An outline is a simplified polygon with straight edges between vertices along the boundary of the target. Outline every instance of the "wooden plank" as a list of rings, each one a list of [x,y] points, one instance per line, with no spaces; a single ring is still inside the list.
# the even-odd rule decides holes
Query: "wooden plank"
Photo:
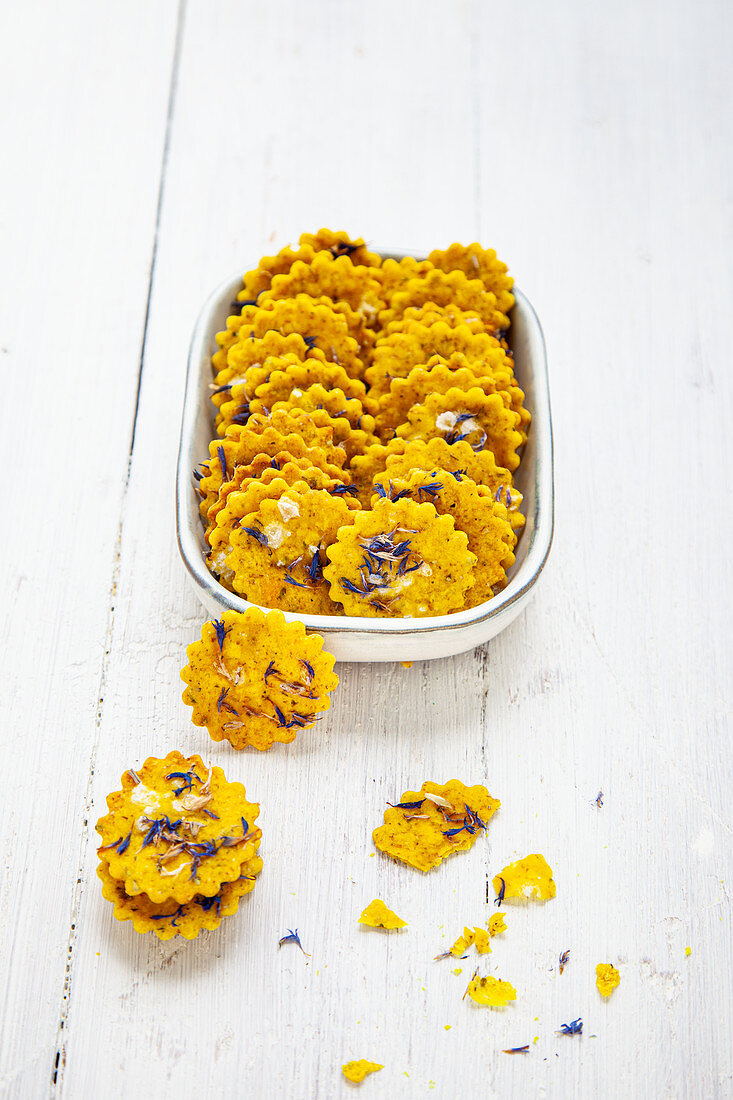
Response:
[[[153,943],[114,923],[92,877],[95,857],[90,845],[71,1013],[65,1087],[72,1094],[93,1095],[112,1080],[119,1095],[204,1088],[281,1096],[331,1094],[347,1057],[371,1057],[410,1073],[409,1038],[394,1029],[395,989],[409,989],[427,1004],[418,976],[432,973],[432,957],[453,932],[455,893],[472,900],[477,922],[486,907],[481,855],[446,866],[446,895],[436,907],[433,882],[368,856],[370,831],[380,820],[385,801],[427,775],[483,775],[482,763],[471,758],[469,731],[480,729],[482,702],[474,687],[476,658],[472,653],[429,670],[343,666],[341,688],[328,719],[284,751],[240,756],[213,744],[190,724],[177,687],[185,646],[199,631],[203,612],[185,584],[173,541],[169,506],[187,342],[195,311],[212,284],[310,226],[341,224],[395,245],[450,240],[457,211],[470,237],[474,217],[470,82],[462,69],[472,27],[467,13],[441,42],[429,30],[439,6],[427,5],[419,24],[393,38],[382,33],[387,6],[369,14],[353,8],[248,7],[192,5],[188,10],[120,575],[120,608],[111,655],[110,685],[95,783],[97,813],[126,765],[179,744],[185,751],[204,751],[261,802],[266,872],[235,922],[187,950]],[[425,207],[406,181],[407,165],[428,165],[434,156],[436,116],[428,110],[421,82],[399,79],[400,113],[386,109],[396,93],[390,78],[377,88],[374,69],[406,74],[419,65],[442,71],[448,91],[437,115],[443,141],[442,160],[432,168],[442,203]],[[399,945],[357,927],[358,912],[378,893],[405,910],[412,927]],[[211,65],[219,43],[240,40],[247,66]],[[370,164],[359,116],[371,96],[372,139],[383,150]],[[235,145],[236,116],[267,87],[272,90],[267,110],[250,110]],[[287,927],[298,926],[311,959],[276,943]],[[423,691],[429,682],[436,699],[436,716],[423,717]],[[459,981],[445,969],[438,979],[462,995]],[[445,743],[444,708],[450,704],[453,737]],[[394,201],[385,201],[385,169]],[[194,982],[196,1027],[190,1027]],[[93,1037],[106,1035],[104,1054]],[[442,1037],[445,1010],[437,1005]]]
[[[155,222],[176,15],[175,6],[137,3],[118,8],[71,2],[56,10],[40,2],[5,8],[5,32],[0,37],[0,83],[5,110],[0,123],[0,143],[4,157],[1,248],[7,271],[0,308],[3,378],[3,437],[11,484],[13,522],[0,546],[0,567],[9,595],[2,612],[1,637],[8,640],[2,705],[5,751],[0,843],[4,856],[3,888],[0,894],[0,969],[6,976],[0,1013],[0,1094],[23,1097],[42,1095],[52,1080],[65,1012],[67,963],[79,899],[80,838],[90,799],[90,780],[105,689],[107,638],[114,610],[120,514],[127,476]]]

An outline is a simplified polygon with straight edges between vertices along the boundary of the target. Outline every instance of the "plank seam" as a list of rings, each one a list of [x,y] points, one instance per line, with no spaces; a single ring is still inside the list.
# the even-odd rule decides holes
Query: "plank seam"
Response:
[[[166,124],[161,161],[152,252],[138,370],[137,387],[128,454],[127,469],[121,497],[120,519],[116,536],[110,588],[110,599],[105,636],[105,645],[101,668],[95,720],[95,733],[90,756],[89,776],[84,804],[84,829],[81,835],[77,876],[72,898],[71,919],[61,1000],[56,1046],[51,1074],[50,1096],[61,1095],[66,1064],[66,1044],[67,1026],[71,1003],[73,971],[73,954],[76,943],[83,887],[84,871],[89,838],[89,820],[93,803],[93,783],[101,731],[115,622],[115,607],[119,581],[122,543],[136,434],[149,321],[168,159],[177,92],[187,0],[179,0],[166,117]]]

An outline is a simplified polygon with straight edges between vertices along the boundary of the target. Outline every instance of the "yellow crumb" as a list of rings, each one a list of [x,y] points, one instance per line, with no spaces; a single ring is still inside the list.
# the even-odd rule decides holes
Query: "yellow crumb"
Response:
[[[444,1030],[450,1030],[452,1026],[453,1025],[444,1025]]]
[[[458,976],[462,973],[462,968],[453,968],[453,973]]]
[[[401,662],[400,662],[403,667],[408,669],[414,666],[412,661],[403,661]]]
[[[686,946],[685,949],[685,955],[689,957],[692,953],[692,949],[691,946]]]
[[[492,937],[505,932],[507,928],[504,916],[502,913],[496,913],[490,917],[488,924],[488,929],[489,933]]]
[[[382,1069],[383,1065],[372,1062],[365,1059],[355,1061],[351,1061],[342,1065],[342,1071],[345,1078],[353,1083],[361,1083],[367,1075]]]
[[[475,974],[469,983],[466,992],[476,1004],[492,1007],[504,1007],[512,1000],[516,1000],[516,990],[509,982],[489,976],[480,978]]]
[[[610,963],[603,964],[599,963],[596,967],[596,984],[599,991],[603,997],[609,997],[620,982],[620,972]]]
[[[379,899],[374,899],[362,912],[358,922],[369,927],[391,930],[406,927],[407,922],[398,916],[386,906],[384,902]]]

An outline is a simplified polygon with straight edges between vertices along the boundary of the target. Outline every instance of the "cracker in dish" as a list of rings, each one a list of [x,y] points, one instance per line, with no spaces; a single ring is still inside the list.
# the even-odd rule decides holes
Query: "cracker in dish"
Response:
[[[456,529],[453,519],[447,515],[438,515],[432,504],[405,499],[394,501],[379,499],[371,510],[351,513],[354,523],[337,531],[336,541],[325,550],[330,563],[324,568],[324,577],[329,582],[331,598],[342,605],[347,614],[373,616],[424,616],[445,614],[463,605],[466,593],[474,582],[475,555],[470,552],[466,535]]]

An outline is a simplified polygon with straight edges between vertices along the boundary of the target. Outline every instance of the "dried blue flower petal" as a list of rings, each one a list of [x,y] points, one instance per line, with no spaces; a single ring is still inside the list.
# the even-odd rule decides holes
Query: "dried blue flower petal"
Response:
[[[462,481],[463,477],[467,477],[467,469],[460,469],[455,471],[450,471],[452,475],[458,482]]]
[[[600,809],[603,805],[603,791],[599,790],[598,794],[595,800],[596,806]]]
[[[416,809],[422,807],[426,799],[410,802],[402,802],[395,804],[387,802],[387,804],[393,808],[406,809]]]
[[[285,578],[285,582],[295,586],[310,590],[311,586],[305,583],[296,581],[290,574],[286,573]]]
[[[497,894],[495,901],[496,906],[500,907],[503,900],[505,896],[506,885],[505,880],[500,876],[496,876],[500,878],[501,885],[500,889]]]
[[[563,1035],[571,1035],[582,1034],[583,1023],[581,1018],[572,1021],[568,1024],[562,1024],[559,1030]]]
[[[173,772],[165,776],[165,780],[179,779],[183,779],[183,785],[174,791],[174,796],[177,797],[181,794],[192,789],[192,783],[193,779],[200,783],[202,782],[196,773],[194,768],[186,772]]]
[[[161,914],[151,915],[151,920],[165,920],[173,918],[171,921],[172,925],[177,926],[177,921],[179,917],[183,915],[183,905],[180,905],[172,914]]]
[[[315,671],[312,665],[306,660],[301,658],[300,662],[304,667],[309,677],[309,682],[311,682],[315,676]]]
[[[299,937],[298,930],[287,929],[287,935],[284,936],[278,941],[280,949],[284,945],[292,943],[297,945],[300,949],[302,953],[308,957],[312,957],[307,953],[305,952]]]
[[[132,832],[132,827],[130,831],[126,837],[120,841],[116,849],[116,850],[119,855],[123,855],[129,846],[131,838]]]
[[[217,641],[221,652],[223,652],[223,643],[225,638],[229,631],[229,628],[225,627],[223,620],[213,620],[213,624],[216,634]]]
[[[501,1052],[509,1054],[524,1054],[528,1053],[530,1048],[528,1043],[527,1045],[512,1048],[505,1049]]]
[[[562,974],[566,965],[568,964],[570,956],[570,950],[565,950],[560,954],[559,959],[559,970],[560,974]]]
[[[232,383],[228,383],[215,388],[212,391],[212,397],[221,393],[230,391],[232,387]]]
[[[264,533],[259,529],[248,527],[242,527],[241,529],[249,535],[254,538],[262,545],[267,548],[268,542]]]
[[[222,478],[225,483],[228,480],[227,465],[226,457],[224,449],[222,445],[217,447],[217,452],[221,468]]]

